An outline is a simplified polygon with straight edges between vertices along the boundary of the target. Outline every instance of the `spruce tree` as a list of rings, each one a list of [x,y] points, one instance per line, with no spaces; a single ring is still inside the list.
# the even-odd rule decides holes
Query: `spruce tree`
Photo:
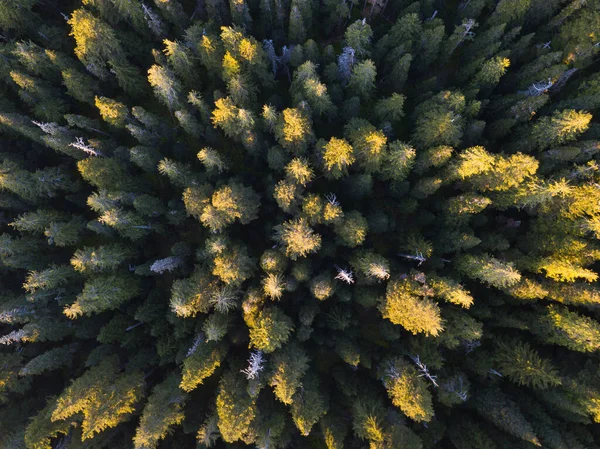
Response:
[[[562,2],[555,0],[469,0],[441,5],[436,2],[269,0],[80,0],[0,0],[0,449],[206,447],[280,449],[289,447],[358,448],[596,448],[600,441],[598,273],[600,223],[598,35],[598,0]]]

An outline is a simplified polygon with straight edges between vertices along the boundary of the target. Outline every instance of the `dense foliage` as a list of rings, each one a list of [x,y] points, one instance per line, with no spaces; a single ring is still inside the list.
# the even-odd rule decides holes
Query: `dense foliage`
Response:
[[[392,0],[0,0],[0,401],[0,449],[135,448],[140,449],[205,447],[427,449],[592,449],[600,446],[600,293],[596,283],[600,257],[600,124],[596,122],[600,103],[600,0],[465,0],[461,2]]]

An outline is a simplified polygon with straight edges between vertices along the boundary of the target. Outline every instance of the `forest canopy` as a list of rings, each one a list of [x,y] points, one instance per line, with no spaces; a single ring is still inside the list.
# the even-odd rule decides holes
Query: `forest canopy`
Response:
[[[172,448],[343,449],[600,449],[600,244],[600,0],[124,0],[0,0],[0,449],[168,449]]]

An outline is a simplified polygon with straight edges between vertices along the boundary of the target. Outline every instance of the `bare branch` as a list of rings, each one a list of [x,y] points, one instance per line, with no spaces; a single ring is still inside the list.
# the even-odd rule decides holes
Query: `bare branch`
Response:
[[[419,355],[414,356],[410,355],[409,356],[418,368],[421,374],[417,377],[424,377],[428,379],[435,387],[439,387],[438,383],[437,382],[437,376],[431,374],[428,369],[426,365],[422,362],[421,363]]]

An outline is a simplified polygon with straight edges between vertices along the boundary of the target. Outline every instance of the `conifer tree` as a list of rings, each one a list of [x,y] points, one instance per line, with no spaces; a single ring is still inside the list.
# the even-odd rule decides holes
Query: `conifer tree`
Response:
[[[157,446],[160,441],[166,437],[169,432],[171,427],[180,424],[184,418],[183,407],[187,396],[178,389],[178,380],[175,376],[171,376],[162,383],[155,387],[149,397],[142,416],[133,442],[135,448],[153,448]]]
[[[571,110],[565,110],[563,111],[557,111],[550,117],[544,117],[534,125],[531,134],[532,144],[539,149],[542,150],[555,145],[576,139],[578,135],[587,130],[591,118],[591,114],[579,111]]]
[[[548,360],[540,358],[538,354],[528,345],[515,341],[508,344],[501,343],[495,357],[501,372],[510,379],[521,385],[527,385],[538,389],[542,389],[562,384],[560,378],[554,367],[550,364]]]
[[[251,316],[247,317],[246,321],[250,329],[250,344],[259,350],[269,353],[281,347],[288,339],[293,328],[292,323],[289,317],[283,313],[281,309],[277,307],[271,307],[258,312],[255,316]]]
[[[385,297],[381,302],[379,306],[383,317],[389,319],[392,323],[400,325],[413,334],[422,333],[429,335],[437,336],[443,329],[443,323],[440,313],[439,307],[429,298],[430,294],[426,288],[414,280],[405,278],[400,280],[393,280],[388,283]]]
[[[354,149],[346,140],[333,137],[326,143],[316,144],[322,148],[321,152],[322,154],[323,166],[327,171],[328,175],[335,179],[342,177],[347,171],[347,167],[353,164],[355,160]]]
[[[526,420],[516,403],[499,390],[488,390],[483,392],[477,399],[475,405],[477,411],[486,419],[503,430],[515,436],[536,446],[541,446],[541,445],[530,423]]]
[[[521,274],[515,270],[513,264],[507,264],[487,254],[483,254],[479,256],[463,256],[459,261],[458,265],[461,272],[465,273],[469,276],[480,280],[498,288],[511,287],[521,280]]]
[[[126,419],[134,410],[134,405],[141,399],[143,392],[141,374],[136,372],[119,375],[115,359],[111,358],[91,368],[73,382],[56,400],[56,406],[51,416],[52,421],[66,420],[77,413],[83,413],[82,430],[82,441],[91,438],[97,433],[109,428],[114,427]]]
[[[317,251],[321,245],[321,236],[313,231],[313,230],[304,219],[299,219],[295,221],[288,221],[275,227],[275,237],[277,241],[284,245],[286,254],[290,259],[295,260],[299,257],[303,257],[310,253]]]
[[[291,414],[295,425],[302,435],[308,436],[312,428],[327,411],[329,405],[326,396],[321,392],[319,382],[317,378],[311,375],[307,375],[300,390],[298,390],[292,399]]]
[[[418,374],[417,369],[402,358],[389,360],[382,369],[382,381],[394,405],[399,408],[409,417],[417,422],[424,421],[430,421],[433,416],[433,411],[432,398],[427,388],[426,380]]]
[[[248,396],[240,375],[235,373],[228,373],[221,379],[216,403],[218,418],[218,427],[224,441],[229,442],[234,442],[243,438],[250,428],[250,426],[257,413],[256,404],[254,400]]]
[[[74,303],[64,309],[64,314],[68,317],[73,319],[84,314],[87,315],[117,308],[123,303],[134,297],[138,294],[139,290],[137,283],[133,279],[128,276],[109,275],[92,278],[88,281]]]
[[[347,88],[351,91],[356,93],[364,100],[370,99],[375,89],[375,82],[377,73],[375,63],[371,60],[366,60],[356,64],[353,68]]]
[[[204,380],[212,375],[222,362],[226,354],[226,348],[223,344],[208,342],[201,342],[201,336],[196,339],[193,345],[188,351],[187,356],[183,362],[182,377],[179,387],[186,392],[190,392],[202,384]]]
[[[434,448],[489,449],[537,447],[590,449],[598,446],[600,414],[598,280],[600,212],[599,76],[595,72],[599,46],[598,0],[561,2],[557,0],[464,0],[456,3],[335,0],[196,0],[44,0],[0,0],[0,421],[0,448],[150,448],[191,446],[233,448]]]
[[[546,342],[563,346],[575,351],[588,352],[595,351],[600,341],[600,325],[594,320],[586,316],[582,316],[576,312],[571,312],[567,308],[556,305],[549,305],[545,309],[540,311],[536,320],[537,325],[533,331],[537,334]]]

